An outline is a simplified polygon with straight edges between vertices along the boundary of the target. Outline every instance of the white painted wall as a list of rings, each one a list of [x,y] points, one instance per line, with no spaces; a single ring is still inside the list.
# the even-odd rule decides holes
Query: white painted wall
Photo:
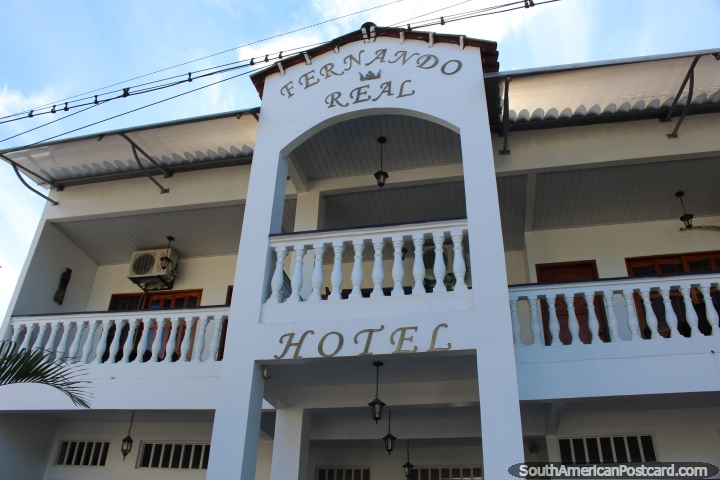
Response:
[[[548,230],[526,232],[525,236],[530,282],[537,282],[535,264],[589,260],[596,260],[599,278],[607,278],[628,276],[625,259],[630,257],[707,251],[720,249],[720,231],[701,231],[679,232],[678,228],[682,226],[679,220],[660,221]],[[720,225],[720,217],[700,217],[693,222],[697,225]]]
[[[201,306],[225,305],[228,285],[232,285],[235,271],[237,256],[233,255],[222,256],[191,258],[179,258],[178,263],[179,272],[175,282],[173,290],[202,289]],[[107,265],[98,267],[86,311],[100,311],[107,310],[112,294],[142,292],[140,288],[133,284],[127,277],[129,269],[129,264]]]
[[[508,282],[509,285],[530,283],[530,279],[528,271],[527,252],[521,249],[520,251],[505,251],[505,260]]]
[[[51,223],[45,222],[39,240],[13,310],[13,315],[44,313],[60,313],[82,311],[86,309],[97,270],[97,266],[93,260],[83,252]],[[52,300],[59,285],[60,279],[66,268],[72,269],[72,274],[62,306]]]
[[[31,414],[22,413],[0,414],[0,478],[11,480],[43,480],[47,461],[51,455],[53,440],[57,427],[57,422],[47,418],[39,418]]]

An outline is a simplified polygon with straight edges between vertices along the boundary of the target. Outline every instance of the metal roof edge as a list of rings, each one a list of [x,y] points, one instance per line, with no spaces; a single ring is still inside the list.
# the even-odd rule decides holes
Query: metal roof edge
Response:
[[[115,130],[100,132],[42,143],[32,144],[0,150],[0,154],[5,154],[20,151],[34,149],[54,145],[92,139],[102,135],[104,136],[148,130],[185,124],[226,118],[243,114],[256,113],[260,112],[260,106],[251,108],[206,115],[175,120],[167,121]]]
[[[489,73],[484,74],[484,79],[487,80],[496,78],[503,79],[508,76],[516,77],[529,76],[594,68],[640,63],[678,58],[685,58],[700,55],[715,54],[720,52],[720,46],[719,48],[694,51],[690,51],[648,56],[631,57],[618,59],[604,60],[599,61],[560,65],[527,69]]]

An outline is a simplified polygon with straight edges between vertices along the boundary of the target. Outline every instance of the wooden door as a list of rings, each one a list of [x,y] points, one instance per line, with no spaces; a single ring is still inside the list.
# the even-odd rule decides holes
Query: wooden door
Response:
[[[574,262],[536,265],[538,283],[548,283],[571,282],[593,280],[598,278],[596,265],[594,261]],[[590,343],[592,335],[588,327],[588,307],[584,298],[575,296],[573,304],[580,328],[579,337],[583,343]],[[555,303],[556,311],[560,326],[560,339],[563,344],[571,344],[572,336],[568,327],[568,311],[566,302],[562,299],[558,298]],[[602,295],[595,295],[593,306],[600,326],[599,331],[599,338],[605,342],[610,341]],[[548,303],[544,300],[540,300],[546,346],[550,344],[551,338],[549,327],[549,314]]]

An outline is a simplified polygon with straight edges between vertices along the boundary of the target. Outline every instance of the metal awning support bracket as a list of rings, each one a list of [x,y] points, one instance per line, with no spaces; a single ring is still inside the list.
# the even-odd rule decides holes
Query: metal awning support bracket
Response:
[[[64,191],[64,186],[59,184],[36,173],[32,171],[2,154],[0,154],[0,158],[2,158],[15,167],[39,179],[57,189],[57,191]]]
[[[15,172],[17,176],[20,180],[27,188],[35,193],[49,202],[54,206],[58,206],[59,202],[53,200],[49,197],[43,194],[29,185],[23,178],[20,173],[17,164],[13,162],[12,165]]]
[[[668,112],[665,117],[661,119],[661,122],[669,122],[685,87],[689,82],[688,95],[687,100],[680,117],[672,133],[666,135],[668,139],[678,138],[677,133],[688,111],[692,101],[694,85],[694,70],[698,62],[702,55],[696,55],[693,60],[683,81],[672,103]]]
[[[120,136],[130,143],[133,148],[134,154],[139,166],[140,164],[136,151],[138,151],[151,163],[163,172],[165,178],[169,178],[173,176],[172,172],[157,162],[148,154],[124,133],[119,133]]]
[[[132,143],[132,148],[133,154],[140,170],[144,173],[146,177],[152,181],[160,190],[160,193],[163,194],[167,193],[171,190],[165,188],[156,180],[149,174],[143,166],[138,156],[136,146]]]
[[[502,131],[500,135],[504,138],[503,149],[498,152],[502,155],[506,155],[510,154],[510,150],[508,149],[509,129],[509,86],[512,79],[511,75],[506,77],[505,76],[504,97],[503,108]]]

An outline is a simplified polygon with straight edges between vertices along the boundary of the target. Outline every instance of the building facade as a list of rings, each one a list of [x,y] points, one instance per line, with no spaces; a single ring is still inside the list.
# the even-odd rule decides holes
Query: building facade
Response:
[[[43,348],[86,371],[94,397],[92,410],[76,409],[64,395],[41,385],[7,385],[0,394],[0,458],[7,478],[53,480],[115,478],[362,480],[404,477],[402,465],[409,459],[417,480],[511,478],[508,468],[524,461],[607,464],[677,461],[720,463],[719,350],[720,180],[720,65],[712,51],[501,73],[495,43],[466,37],[366,26],[313,50],[279,60],[252,76],[263,108],[123,130],[2,152],[3,156],[51,193],[0,333],[21,348]],[[380,421],[372,420],[368,403],[379,397],[386,405]],[[398,440],[388,455],[382,438],[391,431]],[[124,460],[120,442],[128,434],[135,442]],[[678,219],[686,212],[694,214],[692,229]]]

